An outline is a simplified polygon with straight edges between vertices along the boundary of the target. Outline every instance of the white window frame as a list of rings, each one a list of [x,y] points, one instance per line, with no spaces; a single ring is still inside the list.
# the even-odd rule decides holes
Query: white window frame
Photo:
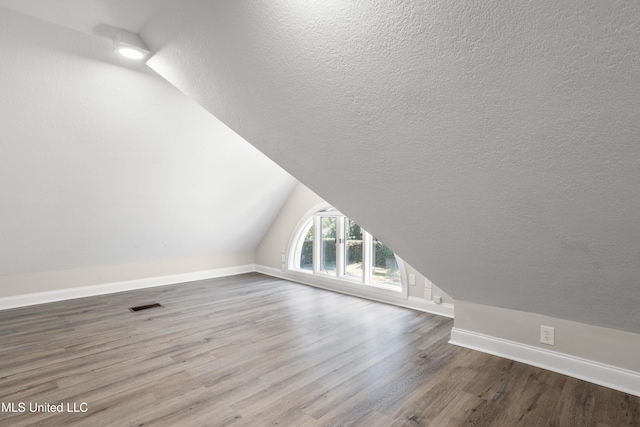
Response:
[[[313,227],[313,222],[314,218],[311,217],[304,221],[297,227],[295,234],[296,238],[292,240],[289,246],[289,251],[292,256],[286,258],[292,258],[288,264],[288,265],[292,266],[296,266],[300,265],[301,259],[301,247],[299,251],[299,247],[307,233],[310,226]],[[302,272],[312,274],[313,271],[298,268],[295,270]],[[315,265],[315,260],[313,264]]]
[[[304,282],[314,282],[323,287],[333,288],[337,287],[339,291],[346,291],[351,294],[354,289],[359,295],[376,297],[385,296],[390,297],[394,300],[399,299],[407,300],[408,294],[406,272],[403,260],[394,253],[400,272],[400,286],[371,282],[372,250],[373,236],[363,229],[363,278],[345,275],[345,222],[348,218],[340,212],[327,206],[307,213],[299,222],[292,236],[288,247],[287,262],[285,268],[287,273],[295,279],[300,279]],[[335,275],[321,270],[321,217],[336,217],[336,271]],[[306,234],[311,223],[314,231],[313,244],[313,271],[301,269],[299,268],[301,251],[300,243]]]

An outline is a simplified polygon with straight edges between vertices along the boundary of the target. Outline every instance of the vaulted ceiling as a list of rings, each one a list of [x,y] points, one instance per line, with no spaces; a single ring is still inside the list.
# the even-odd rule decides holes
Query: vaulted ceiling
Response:
[[[110,42],[6,9],[0,8],[0,134],[0,219],[0,275],[8,275],[160,260],[212,256],[218,254],[253,252],[296,183],[293,178],[225,125],[145,66],[135,66],[113,54]]]
[[[640,333],[640,290],[640,4],[635,1],[560,2],[553,0],[460,2],[403,0],[391,1],[201,1],[158,2],[140,31],[154,53],[148,65],[322,197],[364,226],[454,298],[542,314]],[[123,13],[131,2],[93,0],[94,5],[108,5]],[[6,6],[45,4],[49,1],[2,2]]]

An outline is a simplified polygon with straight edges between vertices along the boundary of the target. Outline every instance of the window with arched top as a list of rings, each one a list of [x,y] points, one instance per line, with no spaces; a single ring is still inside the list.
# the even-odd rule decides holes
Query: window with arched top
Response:
[[[402,274],[399,266],[401,262],[391,250],[376,238],[350,219],[334,209],[330,208],[315,213],[300,225],[294,236],[289,253],[288,269],[338,280],[342,282],[374,287],[402,293]]]

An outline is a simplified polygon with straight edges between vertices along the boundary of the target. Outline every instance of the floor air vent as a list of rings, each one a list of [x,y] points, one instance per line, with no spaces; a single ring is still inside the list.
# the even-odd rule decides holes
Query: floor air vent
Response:
[[[130,311],[135,312],[143,310],[145,310],[160,307],[162,307],[162,305],[158,303],[153,303],[151,304],[133,307],[129,308]]]

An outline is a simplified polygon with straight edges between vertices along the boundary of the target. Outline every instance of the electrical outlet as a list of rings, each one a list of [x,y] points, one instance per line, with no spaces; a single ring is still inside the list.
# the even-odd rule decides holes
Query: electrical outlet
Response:
[[[554,328],[549,326],[545,326],[541,325],[540,328],[540,342],[544,344],[550,345],[554,346]]]
[[[409,284],[410,286],[414,286],[416,285],[415,274],[409,274]]]

